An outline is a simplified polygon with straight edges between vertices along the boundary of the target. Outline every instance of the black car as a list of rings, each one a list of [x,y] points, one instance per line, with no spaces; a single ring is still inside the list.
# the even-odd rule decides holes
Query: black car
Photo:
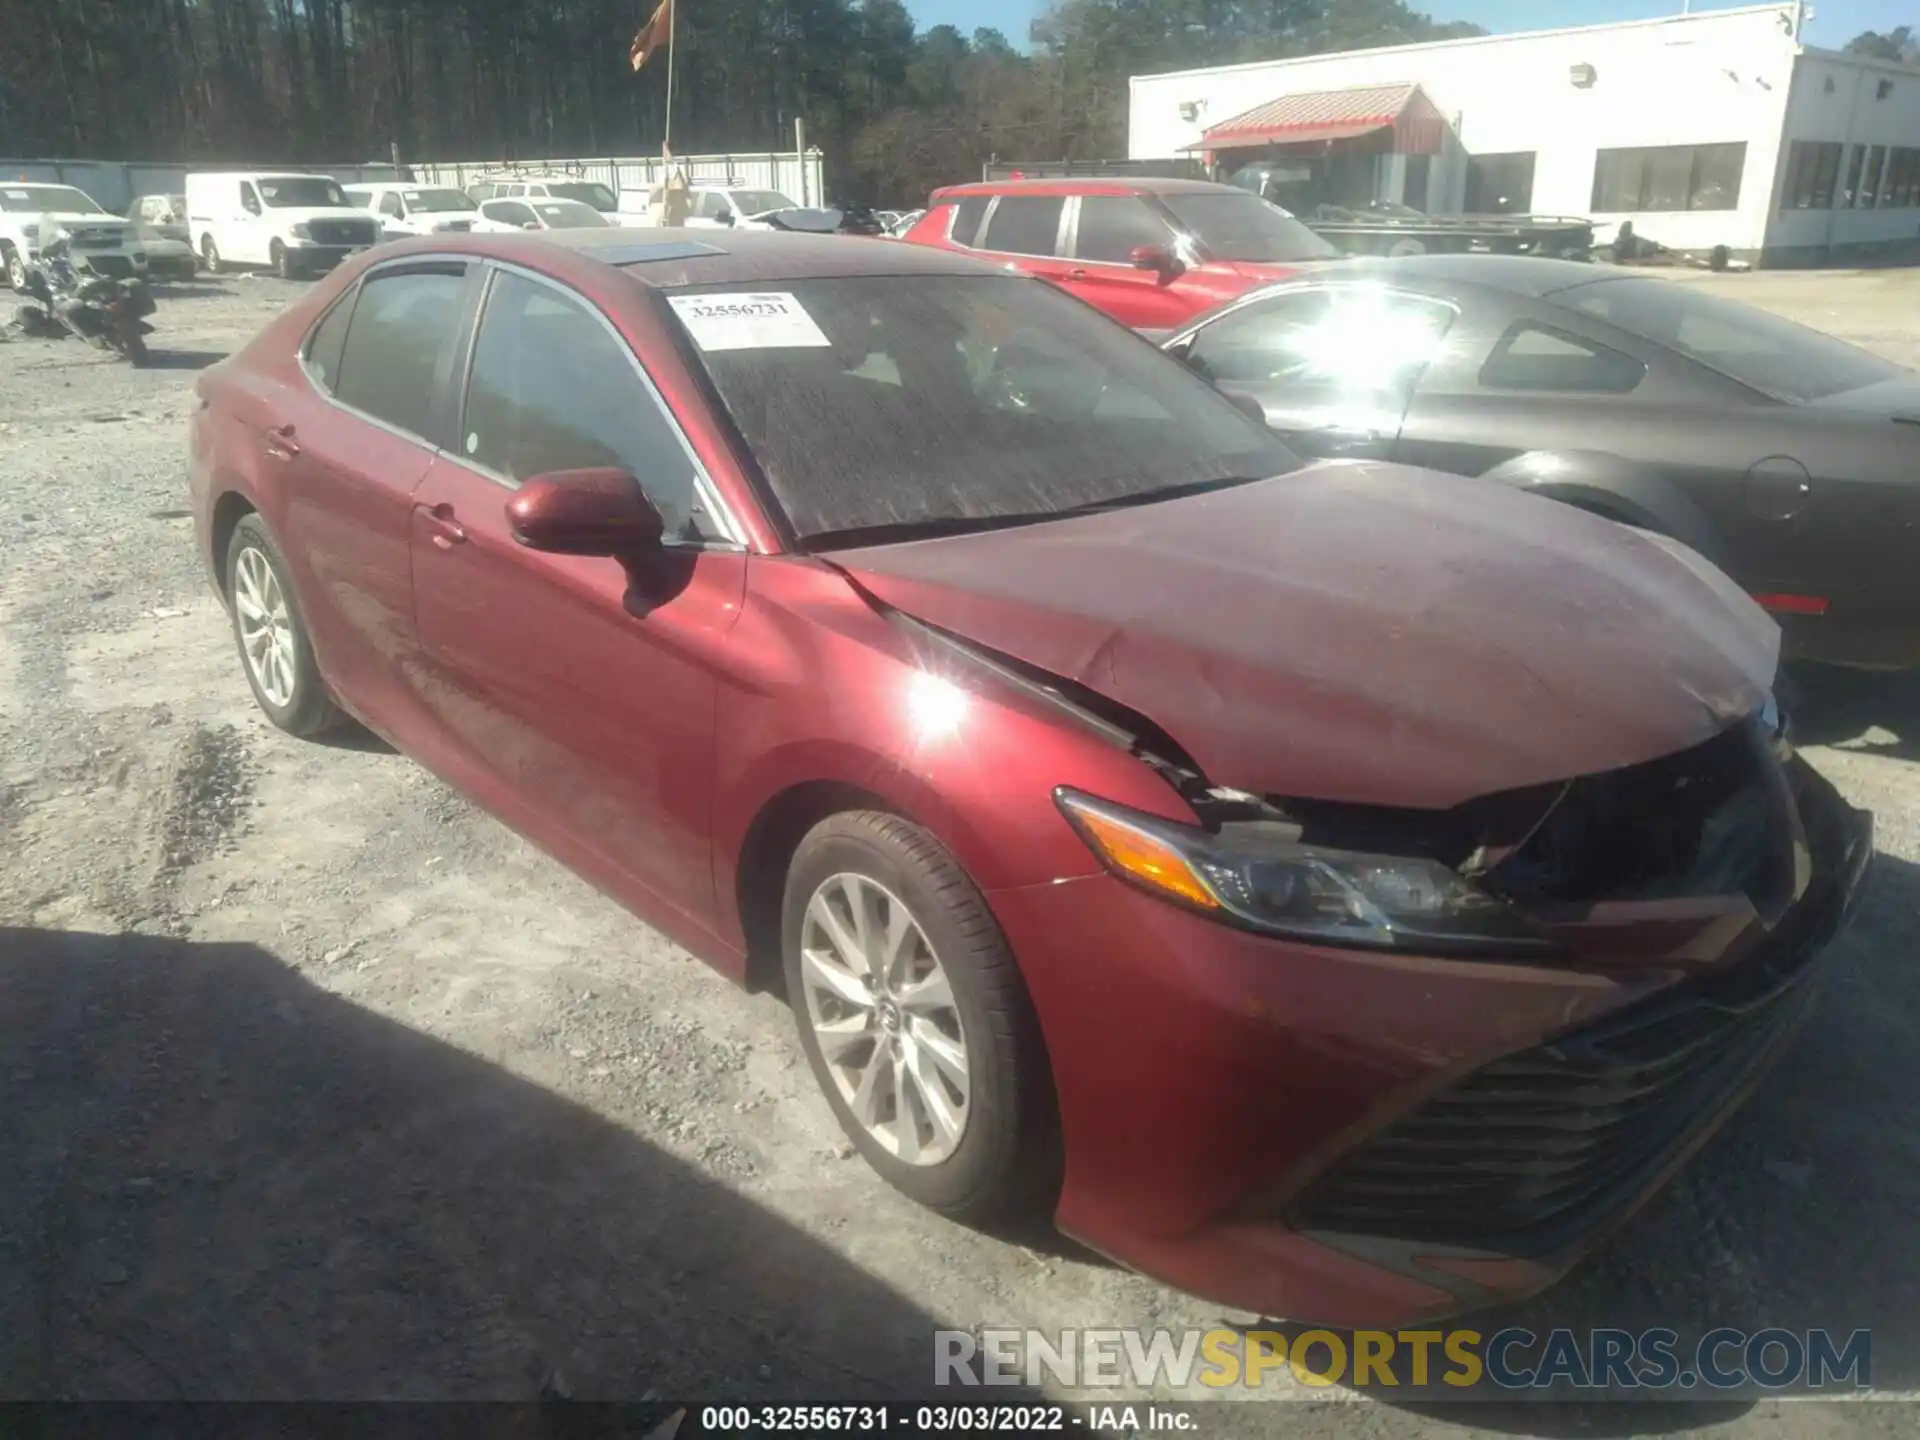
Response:
[[[1270,425],[1307,455],[1394,461],[1504,481],[1673,537],[1713,559],[1781,620],[1790,657],[1873,668],[1920,666],[1920,375],[1829,336],[1689,285],[1590,264],[1520,257],[1431,255],[1317,267],[1221,306],[1163,341],[1165,347],[1227,392],[1259,402]]]

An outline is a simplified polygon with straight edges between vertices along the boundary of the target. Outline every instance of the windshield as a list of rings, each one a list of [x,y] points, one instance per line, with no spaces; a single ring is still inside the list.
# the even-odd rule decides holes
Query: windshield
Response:
[[[1596,317],[1667,348],[1776,399],[1795,402],[1812,401],[1911,374],[1902,367],[1815,330],[1684,284],[1648,279],[1628,278],[1586,283],[1552,297],[1556,302]]]
[[[606,185],[595,182],[549,182],[545,187],[549,194],[554,197],[583,204],[603,213],[616,212],[618,205],[617,196]]]
[[[283,176],[279,177],[263,177],[255,183],[264,205],[275,208],[324,208],[331,207],[352,208],[344,190],[336,181],[322,177]]]
[[[1136,502],[1159,493],[1283,474],[1301,463],[1273,436],[1179,363],[1044,282],[1012,276],[865,276],[786,282],[771,294],[711,286],[673,295],[669,301],[798,535],[856,545],[908,534],[1044,520],[1068,510]]]
[[[795,203],[782,193],[773,190],[747,189],[729,191],[730,197],[737,211],[749,217],[777,210],[796,208]]]
[[[600,212],[587,205],[570,200],[534,200],[528,202],[537,213],[548,228],[581,228],[604,227],[609,223]]]
[[[29,185],[0,188],[0,210],[16,213],[54,212],[61,213],[104,214],[108,213],[88,195],[72,187],[53,185]]]
[[[476,208],[472,200],[459,190],[437,188],[402,191],[403,198],[408,209],[414,212],[468,212]]]
[[[1213,259],[1262,263],[1307,261],[1337,257],[1341,252],[1288,213],[1252,194],[1195,192],[1164,194],[1158,198]]]

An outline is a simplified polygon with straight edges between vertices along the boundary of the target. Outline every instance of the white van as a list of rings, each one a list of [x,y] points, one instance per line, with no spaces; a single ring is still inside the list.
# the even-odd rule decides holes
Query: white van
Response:
[[[271,172],[197,172],[186,175],[185,195],[193,240],[209,272],[217,273],[224,266],[270,266],[284,278],[316,272],[379,242],[379,221],[351,204],[338,181],[323,175]]]
[[[479,214],[475,202],[463,191],[450,187],[394,182],[381,182],[345,186],[345,194],[353,205],[376,215],[384,240],[444,233],[457,233],[471,230]]]

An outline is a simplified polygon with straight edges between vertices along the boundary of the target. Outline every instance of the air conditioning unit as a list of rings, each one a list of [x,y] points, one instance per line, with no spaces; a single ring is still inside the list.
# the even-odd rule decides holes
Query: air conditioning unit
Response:
[[[1590,88],[1596,83],[1597,75],[1595,67],[1590,64],[1581,63],[1570,66],[1569,75],[1570,83],[1577,88]]]
[[[1182,101],[1178,107],[1178,112],[1182,121],[1190,123],[1195,122],[1206,107],[1206,101]]]

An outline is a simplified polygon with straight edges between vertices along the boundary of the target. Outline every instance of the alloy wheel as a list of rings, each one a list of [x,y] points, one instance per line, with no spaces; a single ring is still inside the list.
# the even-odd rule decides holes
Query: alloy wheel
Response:
[[[292,618],[286,599],[266,554],[250,546],[240,552],[235,566],[234,601],[237,612],[243,652],[255,683],[271,705],[284,709],[292,704],[297,682]]]
[[[935,1166],[952,1157],[967,1129],[971,1085],[968,1045],[946,972],[918,921],[900,898],[867,876],[845,871],[825,878],[809,900],[802,925],[800,966],[806,1018],[836,1089],[855,1119],[876,1143],[905,1164]]]

